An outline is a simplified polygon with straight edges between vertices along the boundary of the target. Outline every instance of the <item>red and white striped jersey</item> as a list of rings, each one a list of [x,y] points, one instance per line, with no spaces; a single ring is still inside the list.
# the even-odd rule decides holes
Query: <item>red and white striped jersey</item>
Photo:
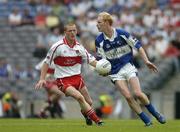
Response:
[[[74,45],[71,46],[67,44],[66,38],[63,38],[63,40],[61,40],[54,44],[52,46],[48,52],[46,58],[45,57],[45,62],[50,66],[54,63],[55,72],[54,73],[54,77],[56,78],[60,78],[69,77],[75,75],[81,74],[81,68],[83,60],[85,60],[89,63],[90,63],[95,60],[95,57],[88,53],[86,49],[80,44],[76,41]]]

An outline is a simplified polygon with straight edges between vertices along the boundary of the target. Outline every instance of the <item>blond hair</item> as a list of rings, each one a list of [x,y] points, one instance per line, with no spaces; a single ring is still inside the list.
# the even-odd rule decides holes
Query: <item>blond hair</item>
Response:
[[[112,17],[109,13],[105,12],[101,12],[98,16],[101,16],[102,17],[104,21],[107,21],[112,27],[113,22],[113,18]]]

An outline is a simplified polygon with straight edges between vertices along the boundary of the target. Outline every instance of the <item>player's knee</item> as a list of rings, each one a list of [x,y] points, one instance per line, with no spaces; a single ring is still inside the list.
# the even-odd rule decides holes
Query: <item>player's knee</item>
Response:
[[[84,102],[84,97],[82,95],[78,95],[77,97],[76,95],[76,100],[79,102]]]
[[[139,99],[143,98],[143,93],[141,92],[135,92],[135,97]]]
[[[93,102],[92,101],[92,100],[88,100],[87,102],[91,107]]]
[[[132,102],[133,98],[134,97],[130,94],[126,94],[128,95],[125,95],[125,97],[128,102]]]

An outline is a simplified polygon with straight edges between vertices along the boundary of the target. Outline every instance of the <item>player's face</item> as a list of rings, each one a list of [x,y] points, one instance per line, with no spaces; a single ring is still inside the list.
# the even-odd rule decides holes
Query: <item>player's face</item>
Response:
[[[77,33],[77,29],[75,25],[71,26],[67,26],[66,31],[65,29],[65,34],[66,38],[70,40],[74,40],[76,37]]]
[[[103,16],[98,16],[97,21],[97,27],[99,31],[100,32],[104,32],[104,30],[106,26],[106,24],[102,17]]]

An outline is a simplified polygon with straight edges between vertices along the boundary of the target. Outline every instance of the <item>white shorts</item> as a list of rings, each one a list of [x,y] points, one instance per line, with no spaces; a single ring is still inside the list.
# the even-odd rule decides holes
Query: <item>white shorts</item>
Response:
[[[137,70],[135,66],[130,63],[127,63],[124,67],[123,66],[117,74],[109,75],[112,81],[121,80],[129,80],[130,78],[138,76],[137,75]]]

